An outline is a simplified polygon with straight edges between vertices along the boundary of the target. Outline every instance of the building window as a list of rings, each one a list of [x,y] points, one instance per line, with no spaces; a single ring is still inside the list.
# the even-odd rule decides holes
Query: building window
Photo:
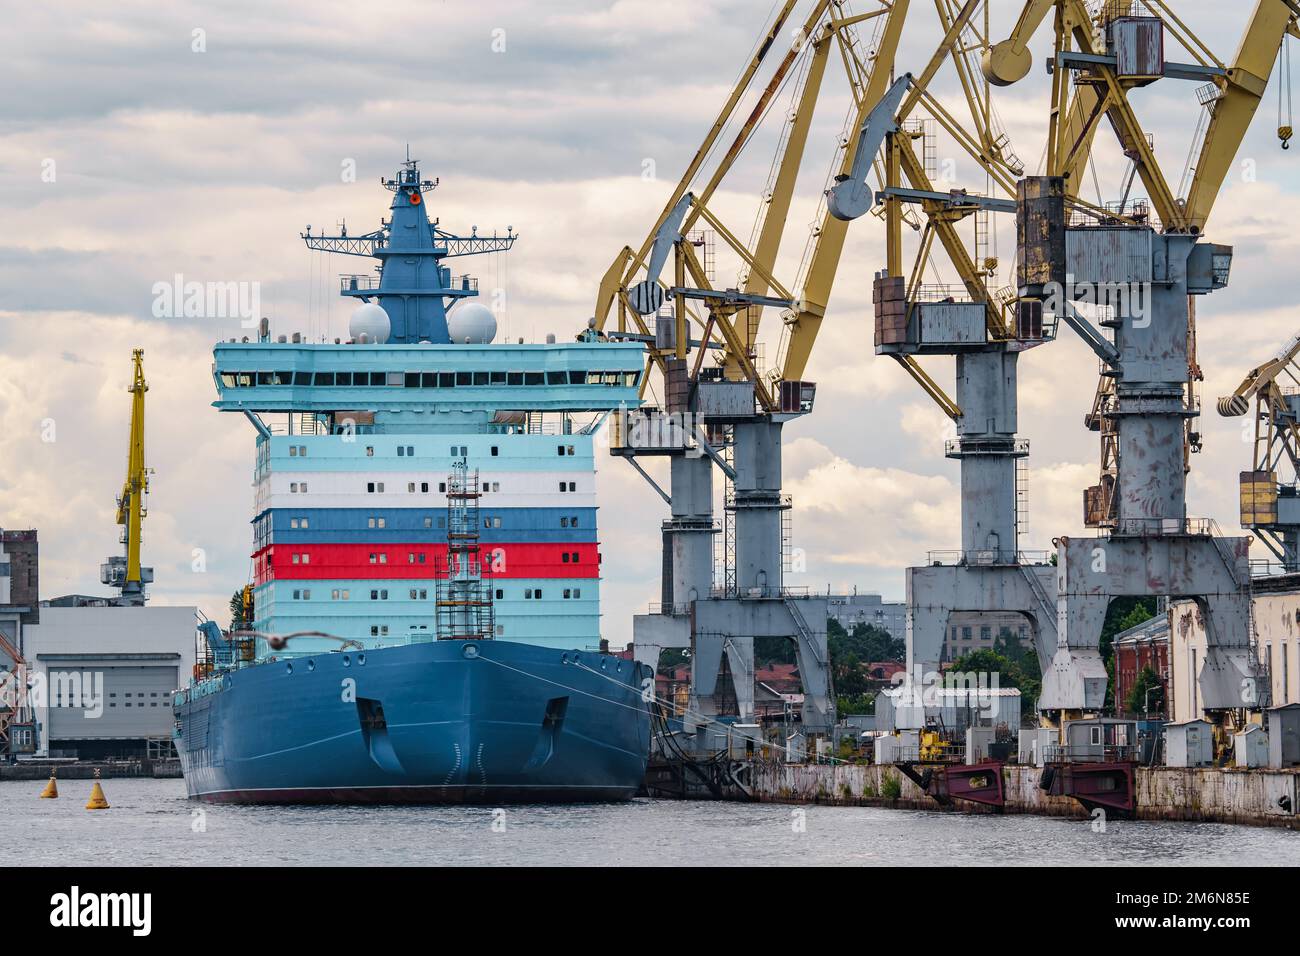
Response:
[[[490,452],[491,456],[495,457],[499,455],[498,446],[491,446]]]
[[[504,593],[503,589],[495,589],[495,599],[500,600],[504,599]]]
[[[374,446],[366,446],[366,457],[374,457]]]

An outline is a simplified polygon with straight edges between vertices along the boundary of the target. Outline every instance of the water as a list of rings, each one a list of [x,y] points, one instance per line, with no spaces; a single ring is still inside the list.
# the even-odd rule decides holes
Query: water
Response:
[[[1151,822],[1111,822],[1104,833],[1094,832],[1089,821],[1014,815],[1000,817],[847,807],[638,800],[628,804],[566,807],[534,806],[505,808],[503,816],[486,807],[253,807],[211,806],[187,801],[182,780],[114,779],[103,782],[112,810],[85,811],[90,780],[62,780],[59,800],[39,800],[44,781],[0,781],[0,844],[6,848],[6,865],[404,865],[748,865],[771,864],[870,865],[1242,865],[1300,866],[1300,832],[1228,825]],[[796,833],[797,812],[802,810],[805,830]]]

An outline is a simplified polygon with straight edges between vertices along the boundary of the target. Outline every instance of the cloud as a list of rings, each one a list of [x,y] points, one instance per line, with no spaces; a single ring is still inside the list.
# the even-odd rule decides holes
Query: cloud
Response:
[[[146,530],[146,558],[158,568],[157,601],[198,603],[224,621],[227,595],[246,580],[253,434],[242,419],[212,411],[211,342],[240,332],[234,323],[151,320],[152,283],[172,278],[257,281],[276,331],[340,335],[350,308],[334,294],[338,273],[370,270],[372,262],[306,253],[297,234],[305,227],[375,229],[389,198],[375,180],[392,173],[408,147],[441,182],[430,203],[446,229],[514,227],[522,236],[511,254],[454,263],[508,293],[503,334],[533,340],[576,332],[590,316],[598,280],[622,245],[642,242],[758,38],[768,4],[666,0],[371,4],[178,3],[26,5],[11,12],[6,84],[0,87],[0,285],[0,443],[1,525],[41,528],[44,594],[99,590],[97,562],[119,548],[111,511],[124,469],[129,349],[143,345],[150,384],[149,459],[157,469]],[[885,262],[882,225],[872,216],[849,228],[826,318],[805,377],[818,383],[816,413],[788,426],[785,456],[795,541],[809,556],[803,584],[902,592],[902,568],[958,544],[957,464],[943,457],[944,419],[901,368],[874,353],[871,280]],[[1211,222],[1210,239],[1235,245],[1231,286],[1197,302],[1205,446],[1189,481],[1190,509],[1234,527],[1236,474],[1250,465],[1239,422],[1217,418],[1208,405],[1295,332],[1289,264],[1297,258],[1300,193],[1290,153],[1279,152],[1267,108],[1262,108],[1231,170]],[[1030,440],[1030,541],[1041,549],[1059,534],[1081,533],[1081,488],[1095,481],[1098,439],[1082,425],[1097,381],[1097,359],[1066,329],[1057,340],[1020,359],[1020,435]],[[630,636],[632,613],[659,599],[661,501],[623,461],[600,461],[605,630],[616,644]],[[845,113],[843,82],[832,62],[776,270],[794,292]],[[1134,92],[1134,102],[1176,184],[1198,115],[1194,84],[1169,83]],[[709,206],[744,240],[759,214],[779,124],[766,122]],[[1016,150],[1033,173],[1044,148],[1049,85],[1042,63],[1042,32],[1032,75],[994,100]],[[1225,58],[1246,15],[1205,0],[1180,6],[1180,16]],[[914,3],[897,62],[919,70],[940,34],[934,12]],[[1104,127],[1091,171],[1106,198],[1118,196],[1128,163]],[[1010,217],[995,215],[985,254],[999,258],[998,283],[1012,282],[1015,234]],[[936,152],[955,176],[940,187],[987,188],[980,168],[941,137]],[[774,312],[765,318],[761,365],[776,364],[782,327]],[[964,110],[958,79],[946,66],[933,87],[942,102]],[[741,265],[715,240],[717,284],[734,284]],[[923,358],[926,370],[951,391],[952,359]],[[1006,36],[1018,11],[994,8],[993,35]],[[956,281],[941,260],[925,272],[926,283]],[[42,442],[41,422],[53,418],[58,440]],[[206,555],[207,573],[191,572],[194,548]],[[787,86],[771,114],[778,120],[790,104]],[[203,30],[207,52],[193,52],[195,29]],[[344,161],[355,160],[356,182],[343,180]],[[415,24],[413,43],[394,24]]]

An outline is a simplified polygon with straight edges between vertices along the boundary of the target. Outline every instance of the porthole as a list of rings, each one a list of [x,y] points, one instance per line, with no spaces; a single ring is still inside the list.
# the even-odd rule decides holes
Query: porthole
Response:
[[[343,663],[344,667],[350,667],[351,662],[350,660],[350,656],[345,654],[343,657]]]
[[[288,674],[293,674],[293,665],[291,661],[286,664],[286,670]]]

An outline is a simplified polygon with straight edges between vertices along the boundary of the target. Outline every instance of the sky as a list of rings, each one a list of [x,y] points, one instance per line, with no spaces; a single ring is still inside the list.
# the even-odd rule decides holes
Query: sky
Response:
[[[368,265],[307,251],[298,237],[303,228],[373,230],[389,199],[378,183],[410,152],[441,185],[428,199],[449,231],[513,229],[521,236],[510,255],[461,260],[486,289],[503,289],[502,333],[532,341],[572,335],[588,322],[600,277],[621,247],[643,240],[767,23],[769,0],[498,0],[449,3],[71,3],[14,6],[0,45],[8,71],[0,93],[0,527],[40,530],[42,596],[99,592],[98,563],[120,549],[113,505],[125,473],[131,348],[144,348],[148,382],[147,459],[154,471],[143,540],[155,604],[193,604],[225,623],[227,597],[250,577],[253,430],[242,417],[212,410],[211,343],[241,332],[235,319],[154,317],[156,282],[255,282],[275,332],[343,335],[350,306],[335,295],[336,276]],[[958,466],[941,452],[951,425],[895,363],[872,353],[871,276],[884,265],[882,224],[870,215],[851,225],[826,319],[805,378],[818,382],[816,412],[786,428],[785,472],[801,569],[786,584],[903,596],[903,568],[959,543]],[[1189,478],[1189,512],[1236,531],[1236,474],[1252,464],[1241,422],[1215,416],[1212,403],[1300,329],[1291,305],[1300,216],[1299,150],[1279,150],[1275,78],[1236,159],[1210,222],[1209,236],[1236,247],[1230,287],[1198,303],[1204,446]],[[1020,359],[1020,435],[1031,442],[1027,550],[1049,549],[1053,536],[1082,534],[1081,489],[1096,481],[1098,440],[1082,426],[1096,383],[1097,359],[1068,331]],[[617,647],[630,639],[632,616],[657,599],[662,502],[626,463],[601,456],[598,477],[603,565],[603,631]],[[849,104],[833,57],[776,274],[793,283]],[[1178,183],[1201,115],[1192,83],[1169,79],[1132,95],[1169,180]],[[1034,68],[1023,82],[994,94],[998,116],[1031,174],[1042,162],[1048,98],[1045,28],[1033,40]],[[739,236],[750,235],[780,126],[767,121],[710,206]],[[1222,60],[1231,58],[1248,9],[1203,0],[1176,8]],[[913,2],[896,68],[919,73],[941,36],[932,5]],[[984,173],[940,137],[935,152],[947,188],[985,189]],[[1118,198],[1126,164],[1103,128],[1093,167],[1102,198]],[[1006,215],[995,226],[1000,285],[1011,283],[1015,227]],[[945,66],[931,88],[950,109],[963,108],[952,68]],[[993,36],[1009,31],[1020,5],[992,3]],[[950,389],[952,360],[929,359],[925,367]],[[736,264],[719,253],[716,282],[735,285]],[[778,351],[771,316],[763,347],[768,366]],[[1169,59],[1191,59],[1168,40]]]

